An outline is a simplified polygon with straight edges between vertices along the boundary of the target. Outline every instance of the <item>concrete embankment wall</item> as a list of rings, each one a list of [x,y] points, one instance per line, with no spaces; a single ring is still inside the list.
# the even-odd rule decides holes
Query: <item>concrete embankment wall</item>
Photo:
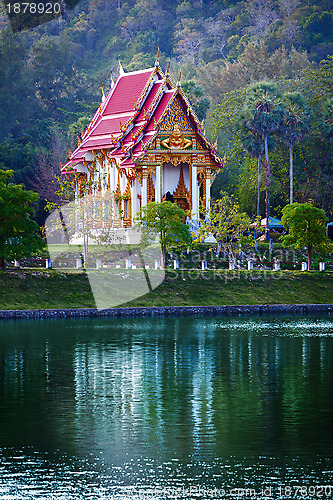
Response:
[[[284,305],[277,304],[275,305],[252,305],[230,306],[206,306],[150,307],[116,308],[104,309],[100,310],[91,308],[63,309],[43,309],[21,310],[0,310],[0,319],[35,319],[99,317],[126,317],[133,316],[137,317],[162,316],[201,316],[234,315],[253,314],[257,315],[270,314],[299,314],[328,313],[333,312],[333,304],[302,304]]]

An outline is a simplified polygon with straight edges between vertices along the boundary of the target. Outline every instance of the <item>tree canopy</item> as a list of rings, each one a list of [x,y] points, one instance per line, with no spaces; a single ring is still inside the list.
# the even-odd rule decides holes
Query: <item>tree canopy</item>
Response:
[[[33,205],[39,197],[35,192],[25,190],[23,186],[9,183],[14,171],[6,171],[0,170],[0,267],[5,267],[5,260],[12,259],[18,259],[29,256],[38,250],[44,248],[44,242],[39,233],[39,228],[36,222],[31,219],[33,211]]]
[[[316,207],[308,201],[307,203],[295,203],[287,205],[282,209],[282,217],[281,221],[285,229],[288,229],[288,234],[283,237],[283,246],[288,246],[292,245],[297,249],[307,248],[308,260],[308,269],[312,268],[312,250],[316,249],[320,251],[325,252],[332,250],[332,244],[326,234],[326,226],[328,219],[324,211]]]

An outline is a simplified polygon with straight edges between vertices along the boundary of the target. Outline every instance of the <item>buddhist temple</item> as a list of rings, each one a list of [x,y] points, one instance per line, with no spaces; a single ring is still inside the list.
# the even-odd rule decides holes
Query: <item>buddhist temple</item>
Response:
[[[179,83],[172,85],[168,72],[163,73],[157,60],[153,68],[125,73],[121,66],[117,80],[112,84],[107,96],[103,96],[102,100],[83,135],[80,143],[62,169],[63,174],[74,174],[76,193],[80,193],[80,185],[89,181],[102,196],[108,192],[112,192],[116,210],[122,214],[122,226],[129,227],[133,225],[135,216],[143,206],[152,201],[170,200],[189,212],[189,220],[195,221],[199,220],[199,206],[202,202],[209,210],[211,183],[222,165],[222,160],[216,154],[213,146],[205,137],[201,129],[201,124],[192,109]]]

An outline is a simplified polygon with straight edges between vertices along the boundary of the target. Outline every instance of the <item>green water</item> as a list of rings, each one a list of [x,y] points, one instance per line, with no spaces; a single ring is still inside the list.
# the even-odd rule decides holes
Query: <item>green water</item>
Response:
[[[94,499],[245,498],[333,498],[333,319],[328,315],[319,317],[160,318],[28,321],[0,322],[0,499]]]

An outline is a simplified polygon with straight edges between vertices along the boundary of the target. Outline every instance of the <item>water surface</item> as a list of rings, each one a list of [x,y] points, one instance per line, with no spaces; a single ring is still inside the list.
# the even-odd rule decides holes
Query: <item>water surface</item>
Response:
[[[328,315],[322,317],[156,318],[144,318],[25,321],[0,322],[0,499],[49,499],[217,498],[323,498],[333,496],[333,383],[333,319]]]

